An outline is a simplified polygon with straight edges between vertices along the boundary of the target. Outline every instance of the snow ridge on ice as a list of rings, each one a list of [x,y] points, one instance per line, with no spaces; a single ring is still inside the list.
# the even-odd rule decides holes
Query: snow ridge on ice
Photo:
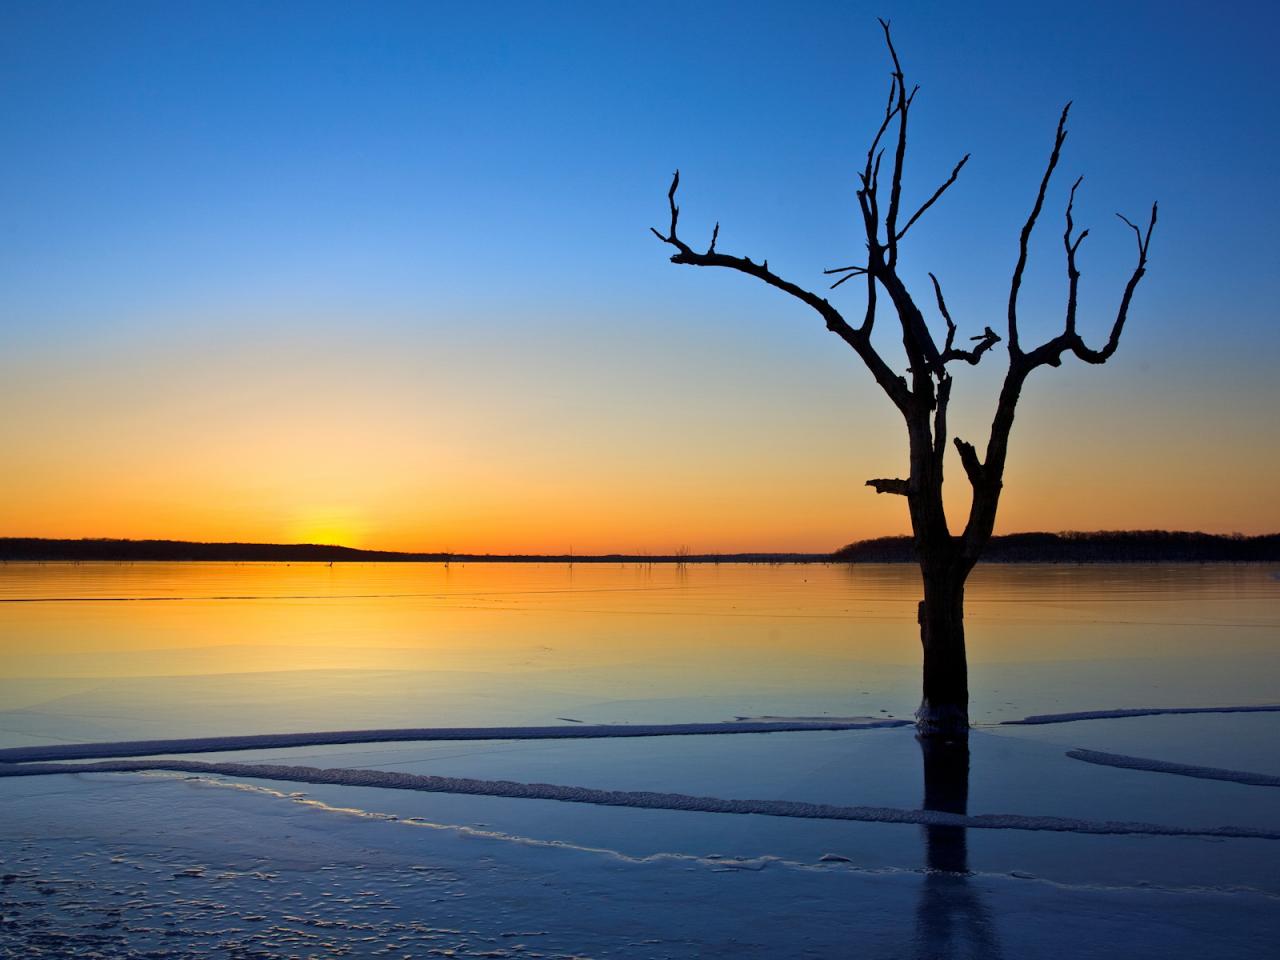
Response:
[[[1007,829],[1112,835],[1128,834],[1280,840],[1280,830],[1233,826],[1193,827],[1126,821],[1094,821],[1060,817],[1007,814],[962,815],[942,811],[868,806],[847,806],[779,800],[750,800],[692,796],[675,793],[616,791],[574,786],[433,776],[358,768],[323,769],[301,766],[154,759],[150,760],[120,760],[73,764],[0,764],[0,777],[162,770],[309,783],[584,803],[609,806],[734,814],[753,814],[789,818],[856,821],[990,829]]]
[[[1065,753],[1068,757],[1090,763],[1120,768],[1172,774],[1190,777],[1240,783],[1250,785],[1280,787],[1280,776],[1228,769],[1192,765],[1083,749],[1074,749]]]
[[[291,733],[50,745],[0,749],[0,763],[34,762],[284,748],[322,745],[414,741],[503,740],[683,736],[870,729],[906,726],[911,721],[868,717],[854,718],[792,720],[667,724],[580,724],[556,726],[405,728]]]
[[[1033,725],[1063,723],[1099,719],[1112,719],[1163,715],[1280,712],[1280,705],[1238,705],[1234,706],[1149,708],[1129,708],[1027,716],[1023,719],[1002,721],[1001,725]]]

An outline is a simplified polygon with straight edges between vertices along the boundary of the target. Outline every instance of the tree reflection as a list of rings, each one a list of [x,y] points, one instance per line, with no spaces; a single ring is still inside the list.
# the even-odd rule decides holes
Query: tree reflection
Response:
[[[969,957],[998,960],[1001,952],[990,914],[978,891],[970,886],[967,850],[966,828],[953,826],[925,826],[925,872],[916,914],[916,956],[922,959]],[[924,737],[918,738],[923,754],[924,780],[924,809],[967,814],[969,783],[970,757],[967,741]]]

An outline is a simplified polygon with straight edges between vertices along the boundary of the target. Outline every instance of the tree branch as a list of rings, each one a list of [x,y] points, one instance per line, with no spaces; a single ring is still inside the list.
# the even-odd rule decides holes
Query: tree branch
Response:
[[[897,77],[893,76],[883,118],[868,148],[864,169],[859,175],[862,187],[856,193],[863,219],[870,260],[875,262],[880,257],[878,198],[878,179],[882,153],[879,144],[898,109],[894,99],[897,89]]]
[[[971,157],[967,153],[956,165],[948,178],[910,218],[904,226],[895,236],[895,242],[901,240],[910,228],[941,196],[956,180],[960,171]]]
[[[988,325],[981,336],[971,337],[971,341],[980,341],[973,350],[958,349],[953,345],[957,329],[949,313],[939,282],[934,274],[930,271],[929,276],[933,284],[938,308],[946,323],[948,330],[944,348],[940,356],[941,362],[944,364],[953,360],[961,359],[975,366],[981,359],[982,355],[1002,339]]]
[[[1118,347],[1134,292],[1145,273],[1150,242],[1158,214],[1158,203],[1153,203],[1145,237],[1137,226],[1118,213],[1117,215],[1133,229],[1138,241],[1138,259],[1134,270],[1127,282],[1112,330],[1107,342],[1101,350],[1093,350],[1086,346],[1081,338],[1077,335],[1072,346],[1074,352],[1079,359],[1095,364],[1105,363],[1115,352]]]
[[[911,395],[905,381],[888,366],[871,344],[867,322],[862,328],[853,328],[827,300],[771,272],[767,260],[758,264],[749,258],[728,255],[714,251],[714,239],[719,237],[716,230],[712,247],[705,253],[697,253],[677,235],[679,208],[675,199],[679,181],[679,171],[675,172],[668,194],[670,214],[670,231],[665,237],[655,228],[649,228],[662,241],[676,248],[677,252],[670,257],[672,263],[727,268],[753,276],[807,304],[822,316],[828,329],[839,336],[855,350],[881,387],[898,409],[905,413],[910,407]]]
[[[878,175],[880,157],[879,144],[898,109],[895,99],[898,87],[898,79],[896,73],[891,80],[891,85],[882,122],[872,140],[867,152],[865,168],[861,176],[864,187],[872,187]]]
[[[933,453],[939,472],[942,465],[946,448],[947,430],[947,414],[952,385],[952,378],[949,374],[942,377],[939,381],[937,391],[933,427]]]
[[[909,495],[909,485],[907,480],[899,479],[872,479],[867,481],[865,485],[874,488],[877,494],[882,494],[886,493],[907,496]]]
[[[848,266],[845,267],[829,269],[823,271],[824,274],[829,275],[840,273],[846,274],[831,285],[829,289],[835,289],[851,278],[869,273],[867,268],[860,266]]]
[[[867,303],[863,322],[858,332],[863,336],[869,339],[874,326],[877,307],[877,294],[876,281],[873,274],[867,271]]]
[[[1080,181],[1076,181],[1068,201],[1064,240],[1070,284],[1068,308],[1064,331],[1028,353],[1011,351],[1010,362],[996,407],[984,462],[978,463],[976,455],[957,444],[975,487],[970,516],[963,537],[964,556],[974,562],[993,531],[1016,406],[1023,386],[1029,373],[1041,365],[1059,366],[1063,354],[1069,351],[1087,363],[1104,364],[1117,350],[1134,292],[1145,273],[1150,242],[1158,214],[1158,206],[1154,203],[1145,233],[1125,218],[1120,217],[1134,231],[1138,245],[1138,260],[1126,285],[1108,341],[1101,350],[1093,350],[1086,345],[1075,328],[1075,291],[1079,273],[1075,265],[1075,255],[1084,237],[1084,232],[1072,239],[1074,225],[1071,217],[1075,193]],[[976,474],[969,469],[971,463],[979,468]],[[1059,147],[1063,135],[1060,121]],[[1056,161],[1057,147],[1049,169]],[[1034,214],[1028,225],[1034,224]]]
[[[1080,182],[1078,179],[1072,189],[1067,209],[1067,227],[1064,238],[1069,280],[1068,301],[1064,332],[1017,359],[1023,375],[1042,365],[1059,366],[1063,354],[1069,351],[1079,359],[1092,364],[1104,364],[1117,350],[1136,288],[1145,274],[1149,245],[1158,214],[1158,204],[1153,204],[1149,222],[1145,233],[1125,217],[1117,214],[1134,232],[1137,238],[1138,256],[1137,263],[1126,284],[1108,340],[1101,349],[1095,350],[1086,345],[1076,328],[1077,291],[1080,274],[1075,262],[1075,255],[1088,230],[1084,231],[1072,241],[1071,236],[1073,226],[1071,215],[1075,192]]]
[[[1069,284],[1068,299],[1065,322],[1065,333],[1071,335],[1075,333],[1078,296],[1078,283],[1080,275],[1076,265],[1075,255],[1080,245],[1090,232],[1086,228],[1073,242],[1072,235],[1074,225],[1072,215],[1075,195],[1084,177],[1080,177],[1072,184],[1065,213],[1065,228],[1063,240]]]
[[[1021,354],[1017,324],[1017,299],[1028,255],[1029,240],[1042,208],[1048,185],[1061,153],[1061,149],[1067,133],[1065,126],[1071,105],[1069,101],[1064,107],[1059,120],[1053,148],[1032,210],[1022,229],[1019,242],[1019,254],[1011,282],[1008,310],[1008,333],[1010,354],[1016,357]]]
[[[956,447],[967,476],[974,487],[980,486],[984,479],[984,468],[973,445],[957,437],[953,442]]]
[[[868,150],[866,164],[860,176],[863,185],[857,194],[863,219],[868,253],[866,272],[869,278],[868,320],[862,328],[869,331],[874,305],[869,301],[874,282],[878,281],[890,296],[902,327],[903,342],[913,382],[910,394],[928,409],[934,406],[934,377],[940,379],[946,374],[938,349],[920,312],[896,271],[897,245],[902,232],[897,229],[906,147],[908,113],[918,87],[907,93],[901,63],[893,43],[888,20],[880,21],[893,66],[890,92],[882,121]],[[883,246],[880,240],[879,197],[878,193],[880,161],[883,151],[880,145],[886,131],[896,117],[898,124],[890,186],[889,206],[883,222],[885,237]],[[945,190],[945,184],[911,220],[917,219]],[[848,278],[843,277],[832,285],[833,290]]]
[[[896,111],[898,122],[898,132],[891,178],[889,207],[885,218],[886,240],[889,267],[896,265],[898,232],[897,221],[901,198],[902,177],[904,171],[909,107],[919,87],[914,88],[910,95],[906,94],[904,73],[891,37],[890,25],[887,20],[879,19],[894,68],[893,75],[897,89],[897,100]]]

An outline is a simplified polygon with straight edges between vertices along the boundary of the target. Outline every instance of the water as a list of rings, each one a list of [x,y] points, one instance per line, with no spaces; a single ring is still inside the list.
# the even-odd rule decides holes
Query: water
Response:
[[[372,744],[247,751],[204,758],[739,798],[1152,824],[1157,833],[1113,836],[738,816],[286,782],[243,776],[108,773],[0,780],[1,955],[358,956],[688,956],[864,955],[1059,956],[1068,938],[1075,956],[1231,956],[1264,952],[1280,931],[1280,841],[1159,836],[1160,826],[1280,828],[1280,790],[1085,764],[1065,756],[1071,747],[1276,774],[1280,714],[1192,714],[1023,727],[1000,724],[1030,714],[1129,707],[1185,707],[1280,703],[1280,581],[1273,566],[1135,567],[989,566],[974,572],[967,603],[974,730],[967,770],[933,766],[907,729],[627,740]],[[0,564],[0,745],[406,726],[733,721],[742,716],[909,716],[918,698],[917,575],[909,566],[441,564]]]
[[[0,564],[0,745],[90,739],[284,731],[359,726],[552,723],[560,716],[598,722],[723,720],[742,715],[909,715],[918,701],[919,649],[914,616],[919,576],[909,566],[505,564]],[[1038,712],[1156,705],[1187,706],[1276,700],[1280,585],[1269,567],[1227,565],[1148,567],[991,566],[975,571],[967,597],[975,722],[990,722]]]

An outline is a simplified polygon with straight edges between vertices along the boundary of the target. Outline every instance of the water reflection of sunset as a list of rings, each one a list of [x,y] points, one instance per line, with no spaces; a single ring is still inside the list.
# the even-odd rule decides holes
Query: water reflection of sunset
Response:
[[[918,597],[918,574],[910,565],[436,564],[85,564],[0,564],[0,616],[5,677],[118,677],[249,673],[295,670],[373,670],[506,672],[591,670],[689,690],[756,682],[785,686],[813,683],[834,664],[914,665],[919,656],[913,613]],[[978,663],[1202,655],[1214,638],[1227,635],[1241,652],[1266,650],[1274,614],[1274,584],[1255,566],[1076,567],[991,565],[979,568],[969,589],[971,657]]]

